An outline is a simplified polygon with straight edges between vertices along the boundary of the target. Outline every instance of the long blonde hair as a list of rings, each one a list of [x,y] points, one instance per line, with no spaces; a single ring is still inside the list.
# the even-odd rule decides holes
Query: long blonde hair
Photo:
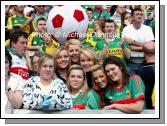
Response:
[[[62,48],[57,49],[57,50],[54,56],[54,61],[55,65],[54,63],[55,67],[56,70],[57,67],[56,61],[58,57],[58,56],[62,50],[66,50],[67,52],[68,53],[68,51],[66,47],[64,46],[60,47]],[[69,64],[67,68],[68,69],[71,64],[71,60],[69,60]],[[68,54],[68,55],[69,55],[70,54]],[[69,57],[70,59],[70,56]]]
[[[67,82],[70,92],[72,91],[71,87],[68,81],[69,76],[72,70],[82,70],[84,78],[84,83],[81,89],[82,89],[83,94],[86,95],[88,93],[88,89],[87,80],[86,74],[82,66],[75,64],[76,65],[72,65],[69,69],[67,73]]]

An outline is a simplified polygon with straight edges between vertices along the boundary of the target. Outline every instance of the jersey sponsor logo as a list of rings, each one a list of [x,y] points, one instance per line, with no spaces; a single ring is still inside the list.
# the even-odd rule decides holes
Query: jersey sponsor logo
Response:
[[[33,41],[33,45],[37,45],[37,41]]]
[[[126,94],[127,97],[130,97],[130,91],[127,91]]]
[[[18,21],[16,20],[14,20],[14,23],[18,23]]]
[[[108,50],[108,55],[116,56],[120,58],[123,58],[123,52],[121,48],[113,48],[115,49],[111,48],[109,49]]]
[[[29,76],[29,72],[28,69],[23,68],[19,67],[13,67],[12,69],[11,67],[11,72],[19,75],[25,80],[28,80]]]

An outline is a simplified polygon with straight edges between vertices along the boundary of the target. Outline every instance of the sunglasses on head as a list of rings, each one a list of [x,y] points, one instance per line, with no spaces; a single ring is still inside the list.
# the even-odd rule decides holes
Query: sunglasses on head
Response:
[[[39,5],[36,7],[45,7],[45,5]]]

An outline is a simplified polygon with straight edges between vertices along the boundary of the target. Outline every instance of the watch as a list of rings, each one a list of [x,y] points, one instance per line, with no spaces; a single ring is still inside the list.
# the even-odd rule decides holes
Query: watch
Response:
[[[11,89],[11,87],[7,88],[7,89],[8,93]]]

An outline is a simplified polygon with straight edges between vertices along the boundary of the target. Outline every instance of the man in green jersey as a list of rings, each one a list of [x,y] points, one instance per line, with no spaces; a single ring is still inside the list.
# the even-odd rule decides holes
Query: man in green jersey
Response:
[[[27,48],[29,52],[29,56],[33,56],[35,52],[33,51],[37,51],[39,50],[41,45],[45,43],[45,42],[42,37],[42,34],[44,34],[46,30],[46,20],[44,18],[40,18],[37,20],[36,29],[37,27],[36,32],[31,33],[28,39],[28,43]]]
[[[110,19],[110,17],[109,13],[104,10],[102,6],[103,5],[95,5],[93,12],[93,19],[98,19],[96,20],[102,19],[106,19],[104,20]]]
[[[34,17],[33,15],[30,17],[24,16],[23,12],[24,10],[24,6],[22,5],[17,5],[13,8],[15,8],[15,13],[17,14],[8,18],[8,28],[10,32],[11,33],[14,26],[19,26],[22,30],[28,34],[30,34],[34,29],[32,23],[33,19],[34,21]]]
[[[106,48],[104,52],[106,57],[113,55],[111,56],[116,56],[122,59],[125,64],[126,64],[125,62],[125,58],[129,59],[130,57],[130,50],[127,48],[129,47],[127,42],[126,42],[124,38],[121,39],[117,34],[116,29],[116,25],[114,21],[112,20],[106,20],[105,22],[104,29],[103,29],[105,33],[104,35],[106,43],[107,43]]]

